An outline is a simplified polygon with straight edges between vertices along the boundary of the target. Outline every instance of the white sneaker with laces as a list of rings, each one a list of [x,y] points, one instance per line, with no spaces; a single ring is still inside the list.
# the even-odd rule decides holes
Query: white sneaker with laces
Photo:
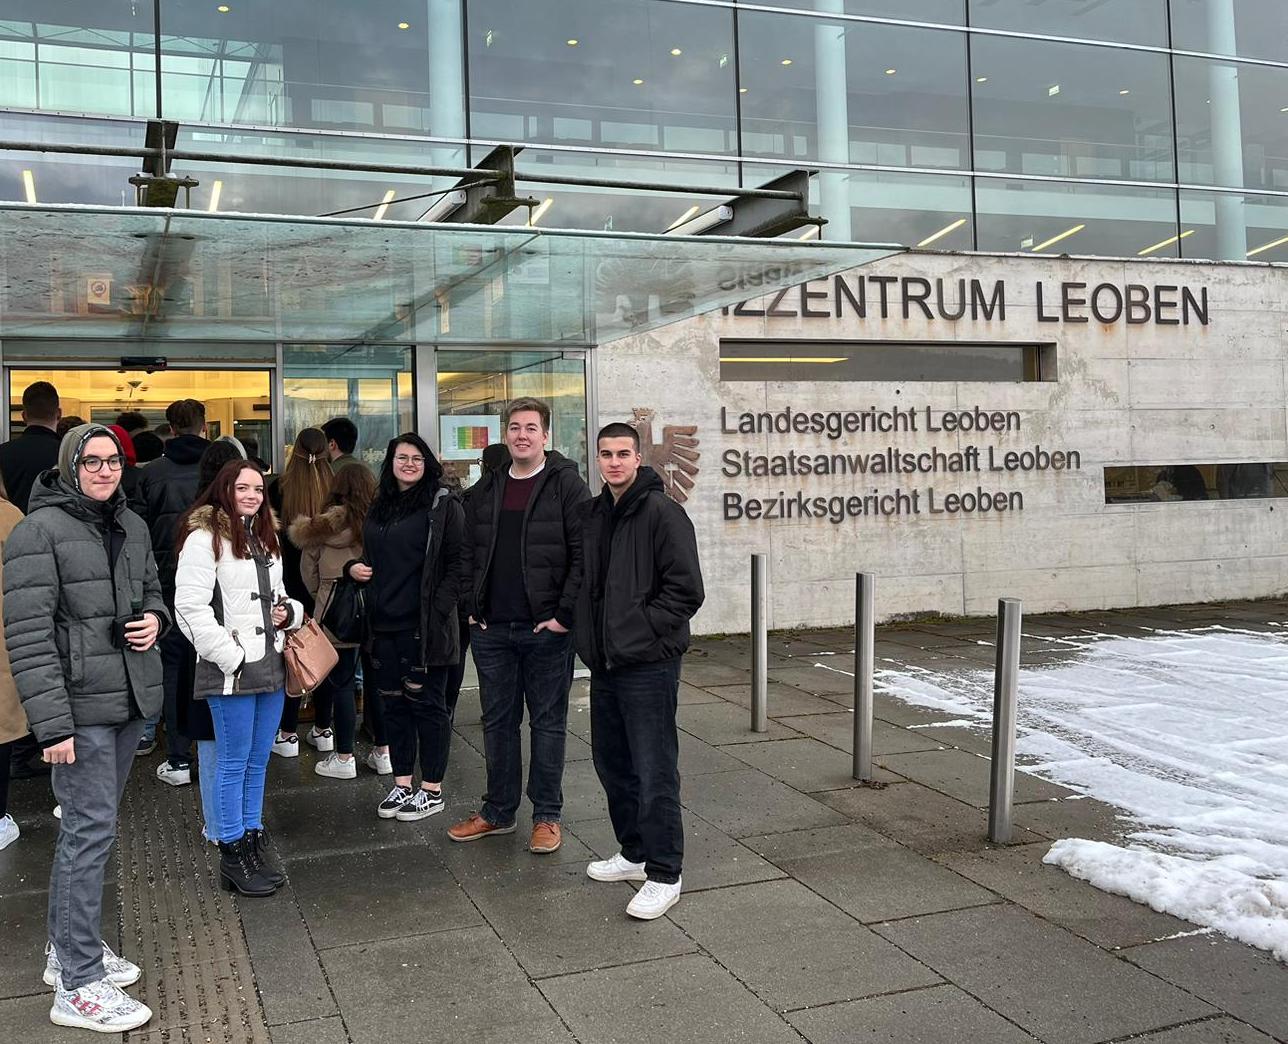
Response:
[[[103,963],[106,980],[118,987],[126,987],[134,984],[141,976],[141,968],[113,952],[107,944],[103,941]],[[42,978],[47,986],[56,986],[62,967],[51,943],[46,943],[47,962]]]
[[[332,752],[335,746],[333,729],[328,728],[319,731],[314,725],[305,736],[306,742],[321,752]]]
[[[351,756],[347,759],[342,759],[337,753],[331,753],[325,758],[315,763],[314,772],[321,776],[337,779],[356,779],[356,758]]]
[[[388,752],[382,754],[374,749],[368,755],[366,761],[368,767],[378,775],[389,775],[393,773],[391,757]]]
[[[10,814],[0,817],[0,851],[19,839],[20,834],[20,830],[16,822]]]
[[[680,899],[682,882],[678,880],[673,884],[669,884],[648,880],[627,906],[627,914],[637,919],[650,920],[661,917]]]
[[[586,870],[587,876],[594,880],[607,882],[628,881],[646,881],[645,863],[632,863],[619,852],[608,859],[589,862]]]
[[[107,979],[85,985],[73,990],[64,989],[60,978],[56,983],[55,999],[50,1012],[50,1021],[58,1025],[85,1029],[105,1033],[122,1033],[138,1028],[150,1020],[153,1013],[147,1006],[129,996]]]
[[[285,758],[293,758],[298,757],[299,751],[298,735],[285,735],[280,731],[278,731],[271,749],[272,753]]]
[[[186,765],[174,766],[168,759],[157,768],[156,775],[158,779],[173,786],[191,785],[191,767]]]

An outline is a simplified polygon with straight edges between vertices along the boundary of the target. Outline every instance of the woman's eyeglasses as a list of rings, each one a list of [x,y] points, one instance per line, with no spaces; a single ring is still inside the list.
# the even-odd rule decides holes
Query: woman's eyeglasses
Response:
[[[122,470],[125,458],[121,455],[113,455],[108,457],[87,456],[81,459],[80,463],[88,473],[99,473],[103,467],[105,463],[110,471],[115,472]]]
[[[396,463],[400,465],[422,466],[425,462],[425,458],[418,455],[412,456],[401,454],[394,458]]]

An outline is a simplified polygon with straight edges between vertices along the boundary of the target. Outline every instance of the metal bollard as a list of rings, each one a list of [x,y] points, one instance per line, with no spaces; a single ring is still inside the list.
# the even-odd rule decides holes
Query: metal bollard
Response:
[[[1012,812],[1014,784],[1018,678],[1021,637],[1022,604],[1020,600],[1003,598],[998,602],[998,613],[989,815],[989,840],[998,843],[1008,843],[1012,836]]]
[[[873,689],[874,647],[875,638],[874,593],[875,577],[873,573],[856,573],[856,605],[854,671],[853,778],[862,781],[872,781]]]
[[[768,622],[767,555],[758,553],[752,555],[751,586],[752,608],[752,676],[751,699],[751,728],[754,733],[768,733],[767,695],[768,643]]]

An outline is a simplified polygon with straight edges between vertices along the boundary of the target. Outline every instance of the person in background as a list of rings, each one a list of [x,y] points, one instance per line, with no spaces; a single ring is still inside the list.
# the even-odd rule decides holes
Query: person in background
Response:
[[[191,505],[197,496],[199,461],[210,444],[206,438],[206,409],[202,402],[192,399],[171,402],[166,411],[167,424],[174,434],[165,444],[162,457],[141,471],[138,494],[143,516],[149,527],[160,580],[167,605],[173,606],[176,561],[175,544],[178,519]],[[177,699],[180,670],[192,652],[181,631],[175,627],[162,638],[161,649],[164,679],[167,758],[156,770],[157,778],[170,785],[181,786],[191,783],[191,743],[178,728]],[[155,747],[155,734],[158,718],[150,719],[139,746],[139,754],[149,754]]]
[[[84,425],[69,431],[61,444],[57,468],[42,475],[33,488],[28,516],[15,527],[4,547],[4,634],[22,707],[52,772],[53,790],[62,812],[49,892],[49,939],[44,981],[56,988],[49,1019],[56,1024],[107,1032],[126,1032],[150,1020],[151,1010],[122,991],[142,974],[137,966],[113,953],[102,940],[103,882],[114,842],[119,805],[146,717],[158,711],[162,697],[157,637],[170,625],[144,523],[128,508],[119,488],[124,456],[115,436],[103,425]]]
[[[152,431],[161,440],[163,444],[166,443],[177,434],[169,422],[165,422],[156,426]]]
[[[0,472],[11,503],[21,512],[26,513],[31,489],[38,476],[57,465],[59,445],[58,425],[61,419],[60,399],[56,388],[48,382],[40,381],[27,386],[22,395],[22,417],[24,429],[21,434],[0,446]]]
[[[376,493],[376,483],[367,467],[351,467],[338,470],[323,510],[310,518],[299,517],[291,524],[288,535],[291,542],[302,550],[301,571],[306,586],[315,601],[316,619],[324,619],[338,582],[348,566],[363,557],[363,527]],[[333,739],[335,749],[313,767],[317,775],[346,780],[357,777],[354,749],[356,726],[355,679],[358,645],[339,642],[328,632],[340,658],[325,682],[314,691],[315,722],[311,734],[316,735],[315,746]]]
[[[463,571],[464,514],[458,499],[441,483],[443,469],[423,439],[409,431],[390,441],[381,471],[379,490],[363,529],[364,560],[348,566],[349,577],[368,586],[372,677],[367,680],[383,700],[393,762],[394,786],[377,808],[378,817],[417,822],[444,809],[442,782],[450,750],[451,720],[445,700],[447,676],[459,659],[458,604]],[[412,786],[418,760],[422,779],[419,789]]]
[[[259,454],[259,445],[258,440],[254,435],[246,434],[240,440],[245,450],[248,459],[258,467],[267,475],[271,473],[272,468]]]
[[[14,742],[29,736],[29,727],[18,696],[11,669],[7,648],[0,641],[0,851],[19,839],[20,833],[18,825],[8,811],[11,754]],[[9,501],[0,487],[0,556],[14,528],[23,518],[22,513]],[[0,614],[3,610],[3,600],[0,598]]]
[[[136,411],[124,411],[118,415],[114,425],[121,427],[132,438],[136,435],[148,429],[148,421],[143,413]]]
[[[514,831],[522,784],[521,723],[526,702],[531,738],[527,794],[534,810],[529,850],[538,854],[555,852],[561,845],[562,780],[565,753],[568,698],[573,666],[571,629],[582,572],[581,506],[591,495],[574,464],[560,453],[544,449],[550,431],[550,407],[543,401],[523,397],[508,404],[503,425],[511,466],[483,476],[470,493],[465,549],[468,577],[465,594],[484,721],[487,790],[480,811],[448,829],[452,841],[465,842]]]
[[[611,423],[599,431],[596,442],[598,467],[606,485],[586,507],[582,529],[585,570],[577,604],[576,649],[591,671],[591,717],[593,762],[608,799],[609,814],[621,850],[609,859],[590,862],[586,874],[596,881],[644,881],[626,908],[630,916],[647,921],[660,917],[680,899],[683,848],[676,715],[682,657],[690,642],[689,620],[704,602],[704,591],[693,525],[681,506],[667,496],[660,476],[641,462],[639,432],[625,423]]]
[[[84,418],[76,415],[64,416],[59,420],[55,430],[60,439],[72,428],[82,426],[87,423]]]
[[[127,431],[118,424],[109,426],[123,448],[125,459],[125,465],[122,471],[121,488],[131,509],[141,515],[143,510],[138,491],[140,476],[133,440]]]
[[[164,443],[153,431],[145,430],[133,435],[133,439],[136,455],[137,465],[142,466],[158,459],[163,455]]]
[[[288,527],[298,519],[310,519],[321,512],[329,495],[333,478],[325,435],[319,428],[304,428],[297,436],[284,472],[268,485],[268,499],[278,523],[285,588],[289,596],[302,604],[307,615],[314,615],[314,598],[304,581],[301,569],[301,549],[289,539]],[[272,746],[273,753],[286,758],[297,757],[299,752],[297,728],[301,699],[288,697],[285,702],[279,729]],[[320,752],[329,753],[334,750],[334,737],[330,734],[323,736],[314,724],[305,739]]]
[[[175,594],[176,620],[197,653],[193,698],[207,700],[214,724],[221,887],[253,898],[271,895],[286,879],[269,861],[261,816],[270,750],[283,703],[286,674],[283,652],[286,631],[301,626],[304,608],[286,594],[276,528],[266,500],[262,472],[248,461],[233,461],[225,465],[181,519]]]
[[[354,455],[359,435],[356,425],[348,417],[336,417],[326,422],[321,428],[328,441],[328,453],[333,470],[337,473],[343,468],[351,464],[363,466],[361,461]]]

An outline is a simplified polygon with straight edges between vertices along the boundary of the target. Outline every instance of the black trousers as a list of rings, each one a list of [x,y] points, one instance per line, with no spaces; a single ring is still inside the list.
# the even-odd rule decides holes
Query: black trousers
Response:
[[[371,662],[375,675],[375,686],[383,700],[394,777],[414,776],[417,760],[420,764],[423,782],[442,782],[449,756],[452,725],[446,695],[449,667],[425,667],[421,662],[420,639],[414,635],[377,635],[372,643]]]
[[[591,673],[591,718],[593,762],[606,793],[610,817],[624,858],[645,865],[648,879],[671,885],[680,879],[683,855],[683,831],[681,815],[676,713],[680,675],[680,658]]]
[[[319,731],[334,727],[336,751],[342,754],[353,754],[356,726],[355,680],[358,650],[354,648],[339,648],[337,663],[328,676],[313,692],[313,701],[315,714],[315,726]]]

